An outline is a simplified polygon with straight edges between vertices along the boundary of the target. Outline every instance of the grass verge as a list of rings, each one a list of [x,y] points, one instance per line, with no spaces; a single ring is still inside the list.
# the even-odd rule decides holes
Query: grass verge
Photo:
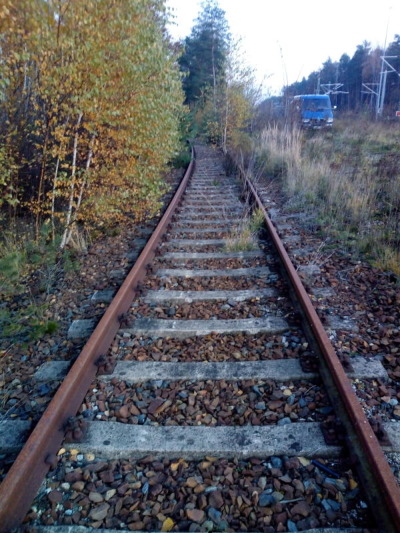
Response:
[[[338,120],[335,129],[329,132],[318,132],[311,134],[294,129],[275,126],[265,129],[255,142],[256,159],[264,177],[281,179],[285,191],[295,209],[316,213],[324,234],[334,237],[345,248],[350,247],[366,253],[374,264],[383,270],[390,270],[400,277],[400,131],[397,124],[391,125],[360,120]]]

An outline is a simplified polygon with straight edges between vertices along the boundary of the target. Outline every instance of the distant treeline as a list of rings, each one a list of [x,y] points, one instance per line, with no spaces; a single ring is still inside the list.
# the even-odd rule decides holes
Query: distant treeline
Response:
[[[299,94],[312,94],[318,92],[318,86],[337,83],[344,84],[338,89],[338,93],[331,96],[332,104],[337,105],[339,109],[357,111],[367,108],[375,109],[376,101],[376,95],[371,91],[377,91],[381,73],[382,63],[382,56],[392,56],[388,60],[394,70],[387,75],[385,102],[385,115],[392,115],[395,109],[400,109],[400,35],[395,35],[394,41],[390,43],[385,52],[380,48],[372,49],[370,43],[366,42],[358,46],[353,56],[343,54],[339,61],[333,61],[329,58],[324,62],[321,70],[313,72],[307,77],[286,87],[283,92],[283,97],[289,97]],[[385,69],[390,70],[387,64]],[[321,87],[320,92],[325,92]]]

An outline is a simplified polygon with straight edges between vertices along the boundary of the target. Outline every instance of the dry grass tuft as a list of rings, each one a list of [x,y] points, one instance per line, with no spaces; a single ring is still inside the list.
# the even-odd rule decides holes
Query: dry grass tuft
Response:
[[[280,177],[288,197],[294,199],[297,207],[306,210],[314,210],[327,234],[333,235],[346,246],[350,244],[368,252],[379,267],[398,273],[400,269],[399,262],[400,238],[400,131],[397,124],[391,125],[352,119],[339,121],[332,132],[319,132],[310,135],[296,129],[280,128],[273,126],[264,130],[259,138],[256,149],[258,159],[262,162],[267,177]]]
[[[232,231],[225,247],[227,251],[235,252],[248,251],[252,251],[258,249],[258,243],[257,236],[264,222],[264,219],[262,211],[257,209],[251,215],[244,218],[239,226]]]

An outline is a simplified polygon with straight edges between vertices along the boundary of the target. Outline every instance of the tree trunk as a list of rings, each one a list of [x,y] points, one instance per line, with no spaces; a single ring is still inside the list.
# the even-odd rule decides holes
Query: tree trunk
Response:
[[[54,244],[56,231],[55,230],[55,202],[56,194],[58,183],[58,175],[60,160],[60,155],[58,154],[54,176],[52,192],[51,209],[52,238]],[[68,115],[64,124],[64,134],[66,130],[69,122],[70,116]],[[60,150],[59,154],[60,154],[63,146],[63,142],[60,142]]]
[[[49,136],[49,125],[47,124],[46,128],[46,132],[43,147],[43,151],[41,168],[40,173],[38,192],[37,197],[36,216],[35,227],[35,231],[36,241],[40,240],[39,239],[40,227],[40,219],[41,221],[40,213],[40,209],[42,200],[44,185],[45,174],[47,158],[47,148]]]
[[[72,216],[74,203],[74,199],[76,176],[76,165],[78,146],[79,128],[84,113],[79,113],[76,126],[76,130],[74,140],[73,153],[73,157],[71,173],[71,177],[70,196],[66,219],[65,226],[60,247],[61,250],[63,250],[68,242],[71,236],[71,231],[70,227]]]
[[[76,213],[79,209],[82,201],[84,188],[85,188],[88,180],[88,173],[90,166],[93,154],[93,146],[94,142],[95,134],[92,134],[92,136],[90,140],[89,149],[85,169],[85,175],[81,185],[77,202],[75,212]]]
[[[57,186],[58,178],[58,174],[60,159],[58,155],[56,166],[54,177],[52,193],[51,212],[52,235],[52,240],[54,244],[55,238],[55,198]]]

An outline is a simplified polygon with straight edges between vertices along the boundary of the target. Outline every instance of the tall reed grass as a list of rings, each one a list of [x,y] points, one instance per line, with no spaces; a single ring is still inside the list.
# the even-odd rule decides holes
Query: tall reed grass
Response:
[[[326,233],[340,240],[343,246],[352,246],[369,253],[376,265],[384,269],[390,269],[400,276],[400,128],[395,125],[352,120],[339,122],[332,132],[302,132],[295,128],[272,126],[265,129],[255,143],[255,153],[264,177],[281,179],[284,190],[294,207],[315,213]]]

